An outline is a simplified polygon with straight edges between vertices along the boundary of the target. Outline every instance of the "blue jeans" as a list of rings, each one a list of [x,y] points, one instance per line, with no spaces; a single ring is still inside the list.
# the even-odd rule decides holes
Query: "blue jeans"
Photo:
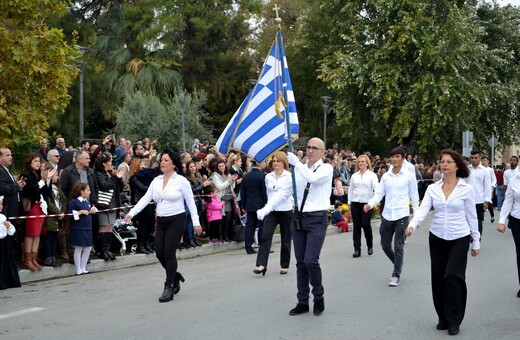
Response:
[[[497,205],[497,209],[501,209],[503,201],[503,186],[497,186],[496,189]]]
[[[392,277],[400,278],[404,255],[404,249],[405,231],[409,223],[409,217],[407,216],[394,221],[389,221],[382,217],[382,221],[380,226],[381,244],[383,250],[387,256],[392,262],[394,266]],[[394,241],[394,247],[392,250],[392,238]]]

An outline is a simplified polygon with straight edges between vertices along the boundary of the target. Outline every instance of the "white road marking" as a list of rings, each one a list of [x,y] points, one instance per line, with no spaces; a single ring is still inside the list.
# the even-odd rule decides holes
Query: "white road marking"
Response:
[[[22,310],[15,312],[0,315],[0,320],[22,315],[34,312],[37,312],[45,309],[46,308],[37,307],[33,307],[35,308],[31,308]]]

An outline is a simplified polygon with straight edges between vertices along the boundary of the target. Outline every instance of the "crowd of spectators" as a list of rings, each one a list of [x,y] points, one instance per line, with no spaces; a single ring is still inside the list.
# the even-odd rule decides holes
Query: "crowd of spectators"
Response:
[[[135,203],[144,195],[153,179],[160,174],[157,152],[157,141],[146,137],[135,143],[125,138],[115,139],[113,135],[109,135],[99,142],[83,140],[78,147],[66,146],[64,138],[57,138],[54,148],[49,148],[49,142],[45,139],[40,140],[38,150],[25,157],[23,170],[18,174],[8,173],[0,179],[0,199],[3,204],[2,213],[11,219],[17,230],[12,246],[18,266],[34,271],[39,270],[44,266],[59,267],[64,262],[74,262],[71,250],[68,244],[70,220],[65,214],[73,186],[77,182],[87,183],[90,188],[90,202],[101,211],[93,219],[92,233],[94,244],[91,254],[110,262],[117,258],[112,252],[112,227],[121,214],[120,210]],[[188,249],[198,247],[205,243],[242,242],[244,221],[247,212],[241,203],[241,189],[242,179],[251,169],[251,160],[245,154],[235,153],[224,155],[215,152],[208,141],[195,140],[191,149],[180,153],[183,164],[182,174],[190,181],[204,233],[198,236],[193,233],[193,227],[188,221],[180,249]],[[348,202],[347,196],[350,180],[355,170],[356,153],[346,149],[338,150],[328,149],[323,162],[332,164],[334,171],[330,201],[331,205]],[[137,252],[147,254],[155,252],[153,246],[155,223],[154,205],[149,205],[132,219],[137,228]],[[427,163],[416,155],[408,154],[406,162],[413,168],[418,182],[419,195],[421,200],[428,185],[439,180],[441,176],[437,162]],[[385,158],[365,152],[379,180],[391,166],[389,158]],[[504,165],[499,165],[496,171],[497,202],[500,209]],[[2,147],[0,157],[2,168],[8,171],[13,159],[9,149]],[[255,166],[265,173],[270,173],[272,166],[269,159]],[[109,204],[100,205],[98,201],[100,193],[111,193]],[[53,215],[45,218],[12,219],[18,215]],[[258,235],[252,243],[246,245],[247,252],[258,246]],[[294,153],[304,162],[305,150],[298,150]],[[18,195],[18,201],[7,200],[7,195]],[[24,155],[13,155],[17,158]]]

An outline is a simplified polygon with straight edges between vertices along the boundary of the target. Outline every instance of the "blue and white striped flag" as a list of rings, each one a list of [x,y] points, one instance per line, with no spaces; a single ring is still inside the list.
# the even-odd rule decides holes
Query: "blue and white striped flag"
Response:
[[[230,150],[242,151],[259,162],[264,160],[275,151],[282,149],[288,143],[287,114],[289,114],[290,130],[292,140],[298,139],[299,126],[294,95],[280,30],[278,30],[277,37],[264,63],[262,71],[256,84],[251,90],[230,121],[216,143],[216,147],[219,152],[225,154]],[[286,96],[284,99],[284,90],[286,90]]]

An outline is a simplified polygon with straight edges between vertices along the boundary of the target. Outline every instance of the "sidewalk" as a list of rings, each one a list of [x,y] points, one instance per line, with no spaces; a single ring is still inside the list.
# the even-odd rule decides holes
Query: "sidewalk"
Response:
[[[117,256],[117,260],[106,262],[103,259],[91,258],[91,262],[87,267],[89,271],[93,273],[113,270],[131,267],[148,265],[157,263],[158,261],[155,254],[129,254],[122,256]],[[24,269],[19,270],[20,279],[23,284],[45,280],[55,279],[75,275],[75,266],[65,262],[61,268],[45,267],[41,270],[32,272],[28,270]],[[177,251],[177,258],[180,260],[209,255],[222,252],[244,249],[244,242],[231,242],[220,244],[205,244],[200,247],[182,250]],[[327,231],[327,235],[339,234],[339,228],[334,226],[329,225]],[[273,238],[273,244],[280,243],[280,234],[275,234]],[[372,228],[378,228],[381,220],[372,220]]]

